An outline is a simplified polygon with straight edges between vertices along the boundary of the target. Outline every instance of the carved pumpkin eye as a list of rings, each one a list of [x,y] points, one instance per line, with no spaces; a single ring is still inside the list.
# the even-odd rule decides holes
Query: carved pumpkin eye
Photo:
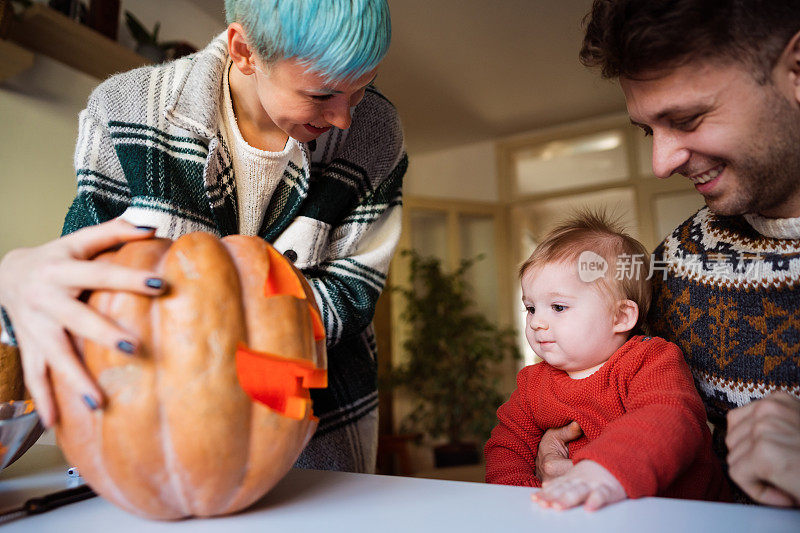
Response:
[[[325,339],[325,330],[320,316],[316,309],[315,309],[309,301],[308,305],[312,320],[315,341],[320,341]]]
[[[298,277],[290,262],[285,257],[272,247],[268,247],[269,259],[269,271],[268,278],[265,285],[265,295],[270,296],[288,294],[296,297],[300,299],[306,299],[306,294]]]
[[[241,386],[251,398],[290,418],[301,420],[306,416],[306,408],[311,404],[309,388],[323,388],[327,386],[327,372],[323,369],[319,369],[309,362],[285,358],[277,355],[253,350],[241,343],[236,352],[237,372]],[[299,273],[285,257],[273,248],[268,247],[269,269],[264,288],[265,296],[270,297],[281,295],[288,295],[306,301],[313,328],[314,341],[325,340],[325,330],[319,314],[309,300]]]
[[[288,260],[274,248],[268,247],[269,259],[269,271],[268,278],[265,284],[265,296],[286,295],[291,295],[301,299],[307,299],[307,295],[298,277],[297,273]],[[316,309],[309,302],[308,306],[312,321],[315,341],[319,341],[325,339],[325,330],[320,316]]]

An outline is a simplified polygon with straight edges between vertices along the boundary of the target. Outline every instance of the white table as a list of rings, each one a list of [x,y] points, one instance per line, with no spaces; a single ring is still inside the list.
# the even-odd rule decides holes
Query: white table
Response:
[[[276,488],[250,509],[231,517],[171,522],[151,522],[129,514],[98,498],[73,504],[36,516],[24,518],[0,526],[2,533],[31,532],[99,531],[116,533],[173,532],[307,532],[322,533],[332,531],[383,533],[429,531],[486,532],[527,531],[561,533],[566,531],[657,532],[682,533],[688,531],[709,532],[800,532],[800,511],[658,498],[648,498],[620,503],[592,514],[579,509],[562,512],[541,509],[529,501],[530,489],[474,483],[295,469]],[[16,463],[0,474],[0,511],[18,505],[29,498],[67,487],[66,465],[57,447],[37,444]]]

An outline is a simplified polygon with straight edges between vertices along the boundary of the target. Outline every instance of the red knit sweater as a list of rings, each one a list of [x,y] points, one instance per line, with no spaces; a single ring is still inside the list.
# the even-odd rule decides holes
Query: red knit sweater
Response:
[[[658,337],[635,336],[630,339],[595,373],[583,379],[574,379],[544,362],[526,367],[518,373],[517,388],[497,412],[499,421],[486,445],[486,481],[492,483],[540,487],[542,482],[535,476],[535,461],[539,442],[545,430],[565,426],[573,420],[577,420],[585,435],[567,445],[573,463],[586,459],[595,461],[608,470],[621,483],[629,497],[662,496],[695,499],[719,500],[728,498],[728,486],[718,462],[711,449],[711,437],[703,405],[694,387],[691,374],[677,346]]]

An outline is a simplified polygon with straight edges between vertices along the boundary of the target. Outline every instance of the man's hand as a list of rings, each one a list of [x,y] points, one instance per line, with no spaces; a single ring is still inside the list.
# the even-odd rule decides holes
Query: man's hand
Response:
[[[607,470],[598,463],[588,460],[583,460],[578,463],[566,474],[556,479],[544,483],[542,490],[532,495],[532,500],[542,506],[562,510],[584,504],[584,508],[588,511],[594,511],[606,505],[626,499],[627,495],[624,489],[617,479]]]
[[[578,422],[574,421],[569,424],[560,428],[550,429],[545,432],[539,444],[535,465],[535,474],[543,483],[563,475],[570,471],[574,467],[568,456],[567,443],[580,438],[583,434]]]
[[[778,506],[800,506],[800,400],[785,392],[778,392],[739,408],[730,411],[727,416],[728,426],[726,441],[729,450],[728,461],[730,476],[749,496],[760,503]]]

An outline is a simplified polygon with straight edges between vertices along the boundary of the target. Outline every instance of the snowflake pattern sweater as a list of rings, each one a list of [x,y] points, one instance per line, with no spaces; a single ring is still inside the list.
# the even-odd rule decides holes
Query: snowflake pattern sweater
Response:
[[[714,449],[721,460],[727,456],[727,449],[724,443],[727,411],[782,389],[800,398],[800,219],[768,219],[752,215],[727,217],[718,216],[704,207],[673,231],[655,251],[654,256],[663,271],[654,277],[654,294],[649,320],[651,332],[678,344],[684,354],[706,408],[709,420],[714,426]]]
[[[548,429],[562,427],[575,419],[585,435],[569,444],[569,456],[574,463],[587,459],[599,463],[620,481],[629,497],[659,496],[714,500],[727,499],[728,487],[719,464],[711,450],[711,438],[701,401],[693,386],[691,374],[677,346],[660,338],[636,336],[628,340],[598,371],[583,379],[572,379],[566,373],[543,362],[526,367],[518,375],[516,389],[509,400],[498,411],[498,422],[486,446],[486,481],[490,483],[539,487],[542,482],[535,476],[535,461],[541,436]]]

